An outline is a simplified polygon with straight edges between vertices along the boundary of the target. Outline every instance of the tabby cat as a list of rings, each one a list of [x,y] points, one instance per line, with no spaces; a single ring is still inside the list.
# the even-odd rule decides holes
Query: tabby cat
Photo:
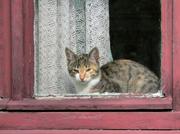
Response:
[[[110,62],[100,67],[99,60],[99,52],[97,48],[96,47],[91,50],[89,54],[85,54],[77,55],[69,49],[67,47],[65,50],[66,55],[67,59],[68,71],[73,81],[78,94],[99,93],[109,92],[114,93],[138,93],[142,94],[147,93],[155,93],[158,91],[159,87],[159,80],[157,76],[147,68],[144,66],[134,61],[123,59]]]

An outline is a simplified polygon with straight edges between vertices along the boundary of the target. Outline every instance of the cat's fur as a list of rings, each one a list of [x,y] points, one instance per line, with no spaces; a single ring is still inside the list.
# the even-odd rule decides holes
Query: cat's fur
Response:
[[[68,71],[74,82],[77,92],[77,93],[84,94],[97,92],[101,93],[105,92],[128,93],[154,93],[158,91],[159,87],[159,80],[157,76],[147,68],[144,66],[134,61],[122,59],[107,63],[100,68],[99,61],[99,52],[97,48],[93,48],[90,52],[89,54],[76,55],[75,53],[70,50],[67,47],[65,51],[67,59]]]

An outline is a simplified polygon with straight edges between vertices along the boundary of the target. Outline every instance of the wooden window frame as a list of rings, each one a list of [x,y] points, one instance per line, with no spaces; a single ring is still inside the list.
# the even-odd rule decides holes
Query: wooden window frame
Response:
[[[166,76],[163,76],[163,80],[167,81],[168,83],[165,88],[166,97],[164,99],[158,98],[151,99],[121,98],[119,101],[111,99],[110,101],[105,99],[95,100],[90,99],[82,100],[35,100],[32,98],[33,94],[33,67],[33,24],[33,0],[1,0],[0,3],[0,27],[0,96],[3,97],[0,101],[0,133],[23,134],[42,134],[59,134],[57,133],[66,134],[115,134],[151,134],[155,132],[159,134],[178,134],[180,129],[180,73],[179,69],[180,63],[179,56],[180,58],[180,18],[179,14],[180,10],[180,0],[163,0],[164,3],[162,8],[162,12],[167,12],[161,17],[169,21],[163,21],[162,27],[163,47],[162,52],[166,58],[163,58],[162,63],[167,66],[162,68],[162,72],[168,72]],[[102,110],[97,112],[88,111],[87,110]],[[140,111],[145,108],[147,112]],[[110,111],[110,109],[116,109],[116,111]],[[31,110],[39,110],[35,112]],[[53,110],[60,110],[58,112]],[[85,110],[87,111],[80,111],[78,110]],[[52,110],[48,111],[44,112],[46,110]]]
[[[155,134],[153,133],[160,134],[179,134],[179,131],[178,130],[170,131],[162,130],[164,131],[155,130],[157,131],[152,130],[150,131],[144,130],[146,131],[132,130],[102,130],[104,131],[100,130],[75,130],[77,131],[73,130],[16,130],[18,131],[10,130],[3,130],[1,131],[0,131],[1,133],[6,134]]]
[[[173,4],[172,0],[161,0],[162,10],[162,21],[161,25],[162,33],[162,54],[161,69],[163,85],[163,91],[165,94],[165,98],[139,98],[135,97],[105,98],[94,98],[84,99],[80,98],[72,99],[65,98],[60,100],[56,99],[52,99],[38,100],[33,98],[34,83],[34,47],[33,49],[34,41],[33,33],[34,21],[34,5],[33,0],[12,0],[14,1],[6,0],[2,0],[1,3],[3,6],[1,7],[3,19],[2,18],[3,25],[1,25],[2,29],[1,33],[3,36],[0,41],[4,49],[2,49],[3,55],[2,60],[0,61],[3,66],[1,72],[5,72],[0,77],[2,81],[0,87],[3,92],[1,93],[4,98],[0,102],[1,109],[10,110],[68,110],[113,110],[137,110],[141,109],[150,110],[162,110],[164,109],[169,110],[173,109],[173,104],[175,95],[174,92],[179,92],[173,89],[173,73],[177,70],[176,66],[173,66],[173,60],[178,60],[172,55],[173,48],[172,37],[173,33],[172,32],[172,11]],[[173,54],[178,56],[178,52]],[[174,63],[178,64],[178,62],[176,61]]]

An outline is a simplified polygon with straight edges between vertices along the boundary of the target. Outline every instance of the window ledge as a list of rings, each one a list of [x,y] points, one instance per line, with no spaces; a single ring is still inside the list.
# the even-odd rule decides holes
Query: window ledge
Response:
[[[48,110],[46,111],[55,110],[171,110],[172,108],[172,100],[171,96],[166,96],[168,97],[160,98],[161,97],[153,98],[141,98],[133,97],[129,98],[129,97],[109,98],[76,98],[66,99],[68,98],[60,99],[39,99],[41,100],[33,99],[24,99],[20,101],[11,100],[7,103],[6,110]]]

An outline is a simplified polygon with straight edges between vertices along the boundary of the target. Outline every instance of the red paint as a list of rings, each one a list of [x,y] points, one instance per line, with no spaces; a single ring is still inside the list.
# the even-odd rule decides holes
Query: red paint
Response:
[[[14,112],[8,113],[10,112],[0,113],[0,129],[7,130],[28,130],[66,130],[83,129],[100,130],[104,129],[109,130],[121,130],[119,129],[128,130],[159,130],[157,129],[166,130],[176,130],[180,128],[180,113],[178,112],[18,112]]]
[[[173,37],[174,35],[173,40],[173,48],[174,46],[173,51],[174,49],[173,54],[173,96],[174,104],[173,102],[174,109],[179,111],[180,109],[180,68],[179,70],[180,64],[180,18],[179,14],[180,10],[180,1],[178,0],[174,0],[173,3]]]
[[[10,81],[12,72],[12,100],[4,99],[0,101],[0,110],[7,110],[12,112],[0,112],[0,134],[9,133],[13,134],[18,133],[25,133],[42,134],[50,133],[54,134],[58,133],[67,134],[79,134],[84,133],[88,134],[92,133],[101,134],[131,134],[150,134],[155,132],[160,134],[179,133],[179,131],[168,131],[171,130],[180,130],[180,113],[176,111],[180,110],[180,73],[179,69],[180,63],[179,56],[180,58],[180,18],[179,14],[180,10],[180,0],[173,0],[173,13],[172,10],[172,0],[162,0],[162,68],[161,66],[162,71],[163,89],[166,95],[166,98],[131,98],[107,99],[71,99],[49,100],[45,100],[25,99],[27,98],[31,98],[33,94],[33,69],[34,65],[33,38],[33,0],[0,0],[0,27],[0,96],[8,97],[10,95],[11,83]],[[13,112],[10,110],[40,110],[43,112]],[[95,111],[83,112],[74,112],[77,110],[93,110]],[[163,112],[164,109],[168,110],[172,109],[172,100],[173,102],[173,110],[176,112],[169,111]],[[74,110],[70,112],[57,112],[59,110]],[[172,38],[174,45],[174,51],[172,55]],[[173,14],[173,35],[172,32],[172,12]],[[112,109],[116,110],[116,112],[107,112]],[[147,110],[147,112],[137,112],[143,110],[141,109]],[[56,109],[56,112],[48,112],[46,110],[52,111]],[[11,54],[12,56],[12,70],[11,69]],[[154,112],[148,112],[149,110],[157,110]],[[117,110],[127,110],[127,112],[119,111]],[[172,88],[172,76],[173,78],[173,91]],[[54,131],[50,131],[49,129],[54,129]],[[147,130],[145,131],[137,131],[139,130]],[[70,130],[63,130],[65,129],[72,129]],[[172,90],[173,92],[173,99],[172,96]],[[12,54],[10,53],[12,49]]]
[[[11,23],[12,49],[12,99],[17,100],[18,100],[22,99],[23,95],[24,87],[24,57],[23,40],[23,26],[24,28],[23,21],[23,0],[15,0],[11,1]]]
[[[11,2],[11,14],[12,42],[12,86],[13,84],[12,91],[12,99],[16,100],[20,100],[23,98],[28,98],[33,96],[33,86],[34,78],[33,80],[34,74],[34,70],[33,72],[34,65],[33,60],[34,62],[33,56],[34,58],[33,45],[33,21],[34,17],[33,0],[15,0]]]
[[[119,110],[137,110],[148,109],[157,110],[172,109],[172,98],[170,97],[166,97],[164,98],[123,98],[111,99],[113,98],[107,99],[100,98],[94,99],[72,99],[52,100],[39,100],[29,99],[25,99],[22,101],[12,101],[8,102],[7,110],[19,110],[17,109],[25,110],[110,110],[114,109]]]
[[[162,4],[161,11],[161,22],[162,40],[162,45],[161,58],[161,77],[162,83],[161,87],[166,95],[167,96],[172,95],[172,73],[173,75],[172,70],[173,72],[172,67],[173,63],[172,62],[172,53],[173,49],[172,38],[172,0],[161,0],[161,6]]]
[[[137,130],[131,131],[133,130],[0,130],[0,133],[3,134],[155,134],[153,133],[158,134],[179,134],[180,132],[180,131],[176,130],[177,131],[168,130],[170,131],[164,131],[160,130],[162,131],[157,130],[153,131]]]
[[[33,93],[33,65],[34,67],[33,60],[34,59],[33,46],[33,0],[26,1],[20,0],[15,0],[11,2],[11,9],[12,47],[12,83],[13,87],[12,92],[12,98],[16,100],[20,100],[24,97],[25,98],[32,97]],[[81,103],[81,100],[67,100],[57,101],[59,103],[60,109],[67,108],[66,104],[69,104],[69,109],[72,109],[80,107],[83,109],[89,108],[88,109],[103,109],[114,109],[112,108],[119,109],[126,109],[125,107],[127,106],[127,109],[134,109],[132,108],[139,109],[153,109],[154,106],[155,110],[159,104],[160,108],[158,109],[167,108],[167,109],[171,108],[170,103],[172,101],[164,101],[160,99],[156,99],[156,101],[149,101],[146,99],[130,99],[128,102],[128,99],[115,100],[113,99],[108,99],[108,103],[104,100],[96,102],[96,99],[92,100],[86,100]],[[162,65],[167,65],[162,67],[162,78],[164,83],[163,86],[165,92],[168,97],[171,93],[172,79],[172,60],[171,62],[172,54],[171,56],[172,51],[171,34],[172,36],[171,21],[171,15],[172,1],[168,0],[162,0],[162,41],[163,45],[162,50]],[[46,103],[42,103],[42,101],[37,101],[37,103],[32,103],[38,105],[34,107],[41,106],[43,110],[45,106],[48,110],[47,104],[51,104],[57,106],[56,100]],[[8,103],[9,108],[15,104],[18,108],[17,104],[22,104],[30,108],[31,104],[24,101],[21,103],[14,102]],[[10,70],[6,71],[10,73]],[[56,110],[56,107],[52,108]],[[8,6],[8,3],[5,4]],[[46,102],[48,101],[43,101]],[[33,109],[33,104],[32,107]]]
[[[11,84],[10,80],[11,78],[10,73],[11,75],[10,66],[10,55],[11,57],[10,50],[10,41],[11,43],[10,34],[10,1],[8,0],[0,0],[0,34],[0,96],[3,97],[8,97],[10,96]]]
[[[23,15],[24,22],[23,20],[24,26],[24,84],[25,82],[24,87],[25,85],[24,96],[26,98],[31,98],[33,95],[34,87],[33,82],[34,84],[34,40],[33,42],[34,38],[33,34],[34,28],[34,5],[33,0],[23,0],[23,7],[24,17]]]
[[[12,7],[12,36],[17,38],[12,38],[13,52],[12,51],[13,57],[13,91],[12,96],[13,94],[13,99],[22,100],[22,98],[27,98],[32,97],[33,93],[33,73],[34,75],[33,66],[34,68],[33,59],[34,61],[33,45],[33,0],[26,1],[20,0],[16,0],[11,3]],[[39,101],[33,100],[35,101],[12,101],[8,103],[8,109],[16,109],[20,108],[25,109],[46,110],[55,109],[53,110],[62,109],[94,109],[92,110],[99,109],[168,109],[172,108],[171,105],[171,98],[169,97],[168,98],[162,99],[157,98],[157,99],[132,99],[134,98],[128,99],[129,98],[123,99],[107,99],[109,100],[103,99],[84,99],[83,101],[80,99],[73,100],[67,99],[62,99],[58,101],[49,100]],[[171,96],[172,84],[172,62],[171,58],[172,58],[171,52],[172,52],[171,33],[171,19],[169,19],[171,16],[171,10],[170,10],[172,6],[171,1],[167,0],[162,0],[162,41],[163,45],[162,49],[162,64],[167,66],[162,66],[162,70],[163,88],[166,96]],[[18,23],[18,25],[14,25]],[[22,46],[22,42],[24,43]]]

